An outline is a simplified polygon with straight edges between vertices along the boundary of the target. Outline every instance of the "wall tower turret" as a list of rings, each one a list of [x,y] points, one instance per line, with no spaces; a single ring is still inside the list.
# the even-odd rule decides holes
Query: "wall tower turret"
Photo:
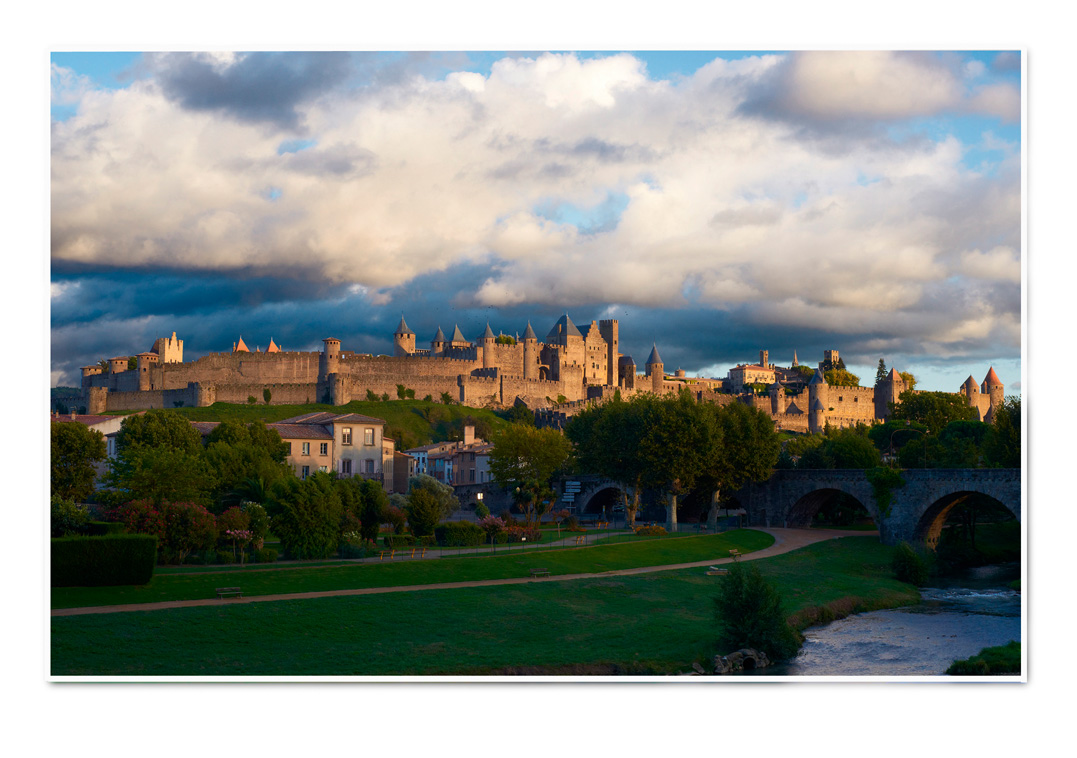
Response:
[[[539,350],[538,349],[537,338],[529,321],[523,337],[524,363],[524,378],[527,380],[537,380],[539,377],[538,364]]]
[[[394,357],[404,357],[415,353],[415,333],[409,329],[402,314],[398,327],[394,333]]]
[[[654,394],[659,395],[663,393],[664,371],[664,365],[660,356],[657,350],[656,343],[653,343],[652,351],[645,365],[647,374],[651,381],[651,389]]]

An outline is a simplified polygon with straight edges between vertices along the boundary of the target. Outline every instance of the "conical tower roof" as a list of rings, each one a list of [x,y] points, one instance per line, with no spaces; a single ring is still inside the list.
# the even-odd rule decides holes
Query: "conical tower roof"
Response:
[[[657,350],[656,344],[654,342],[653,345],[652,350],[648,359],[647,360],[645,365],[664,364]]]
[[[488,322],[487,323],[485,331],[482,336],[482,340],[491,339],[496,339]]]
[[[451,342],[465,342],[467,341],[464,337],[457,324],[454,327],[454,331]]]
[[[984,380],[983,384],[988,387],[995,386],[1002,386],[1002,383],[992,366]]]
[[[266,352],[269,353],[273,353],[280,352],[280,348],[274,342],[272,337]]]
[[[823,385],[827,384],[824,375],[820,369],[816,369],[815,373],[809,383],[809,385],[823,384]]]
[[[811,411],[821,411],[825,410],[819,398],[816,398],[814,402],[812,403],[811,407]]]
[[[528,339],[537,341],[537,338],[529,321],[525,333],[523,339],[528,341]]]
[[[573,336],[582,338],[583,336],[566,313],[557,321],[549,333],[546,338],[546,342],[555,342],[567,336]]]
[[[439,324],[439,326],[436,333],[433,339],[434,342],[445,342],[445,336]]]
[[[962,387],[964,390],[972,392],[979,392],[979,387],[971,375],[970,375],[963,384]]]
[[[404,335],[415,334],[408,327],[402,314],[400,322],[394,334]]]
[[[234,349],[234,352],[250,352],[248,347],[245,344],[241,336],[240,336],[239,340]]]
[[[792,365],[792,367],[796,367],[799,366],[796,350],[794,350],[794,355]]]

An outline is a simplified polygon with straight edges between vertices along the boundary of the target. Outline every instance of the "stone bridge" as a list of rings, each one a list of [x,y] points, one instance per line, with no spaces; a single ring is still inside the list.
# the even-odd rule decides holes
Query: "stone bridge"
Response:
[[[778,470],[766,481],[747,485],[737,493],[737,499],[748,514],[748,524],[754,526],[807,527],[823,503],[840,492],[855,498],[865,509],[878,526],[883,543],[896,544],[902,541],[923,542],[934,547],[950,509],[977,493],[992,498],[1021,520],[1021,469],[905,469],[900,472],[906,484],[893,490],[889,511],[881,514],[873,490],[864,470]]]
[[[559,483],[557,490],[560,507],[574,507],[576,515],[582,515],[590,513],[600,513],[603,505],[610,505],[614,502],[622,503],[622,489],[620,484],[612,480],[592,475],[584,475],[567,478]]]

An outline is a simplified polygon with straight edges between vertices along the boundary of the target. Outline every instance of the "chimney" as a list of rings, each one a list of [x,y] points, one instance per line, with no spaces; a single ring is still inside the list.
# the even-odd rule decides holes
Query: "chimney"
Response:
[[[464,439],[463,441],[465,446],[470,445],[474,443],[475,435],[475,427],[472,425],[468,425],[464,427]]]
[[[71,411],[70,416],[72,421],[76,419],[76,411]]]

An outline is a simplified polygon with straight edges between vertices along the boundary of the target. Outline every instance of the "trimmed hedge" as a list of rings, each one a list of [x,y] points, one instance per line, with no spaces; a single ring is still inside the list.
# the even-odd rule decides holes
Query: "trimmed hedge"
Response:
[[[94,537],[75,537],[51,539],[51,587],[90,586],[143,585],[152,579],[156,559],[157,537],[153,535],[122,534]]]
[[[264,548],[256,551],[255,556],[255,561],[258,563],[269,563],[276,562],[278,557],[278,551],[274,549]]]
[[[415,536],[410,534],[391,534],[383,537],[383,542],[386,547],[393,548],[397,548],[414,545],[417,542]]]
[[[448,546],[477,546],[483,544],[486,538],[486,531],[476,524],[464,521],[442,523],[436,528],[434,534],[439,545]]]
[[[116,535],[125,533],[125,525],[121,522],[91,521],[87,523],[87,534],[90,536],[99,536]]]

